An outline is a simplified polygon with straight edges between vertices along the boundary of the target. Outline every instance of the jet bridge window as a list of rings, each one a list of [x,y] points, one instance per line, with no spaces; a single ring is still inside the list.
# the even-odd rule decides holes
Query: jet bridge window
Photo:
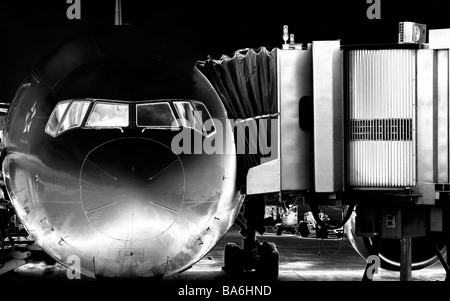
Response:
[[[129,124],[129,105],[127,104],[115,103],[97,102],[94,106],[85,126],[87,127],[102,128],[127,127]]]
[[[52,113],[46,126],[45,132],[54,137],[55,137],[72,128],[80,127],[86,113],[90,105],[90,101],[82,100],[66,100],[58,103]]]
[[[156,103],[136,104],[136,118],[137,126],[149,128],[169,128],[178,127],[174,114],[168,102],[161,103]]]

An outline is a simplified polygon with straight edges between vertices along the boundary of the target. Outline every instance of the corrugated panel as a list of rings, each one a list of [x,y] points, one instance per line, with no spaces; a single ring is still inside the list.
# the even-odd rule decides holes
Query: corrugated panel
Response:
[[[415,50],[403,50],[352,50],[347,53],[348,63],[349,86],[348,101],[348,164],[349,170],[348,185],[356,187],[403,187],[415,185],[415,164],[414,153],[415,137],[414,133],[415,75]]]

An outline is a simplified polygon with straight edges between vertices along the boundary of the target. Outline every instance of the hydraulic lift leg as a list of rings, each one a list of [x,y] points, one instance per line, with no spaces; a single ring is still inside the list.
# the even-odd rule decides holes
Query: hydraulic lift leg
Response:
[[[265,205],[264,200],[259,197],[251,196],[247,198],[244,204],[245,206],[244,218],[247,220],[246,224],[247,226],[245,238],[243,240],[243,247],[244,253],[248,259],[255,257],[257,252],[258,242],[256,238],[256,232],[262,234],[265,232],[264,221],[264,215]]]
[[[245,208],[244,217],[246,220],[246,225],[243,225],[242,221],[238,220],[236,224],[241,227],[241,234],[243,235],[242,248],[233,243],[228,243],[225,247],[225,263],[223,270],[231,272],[238,272],[256,270],[258,274],[271,279],[278,277],[279,269],[279,252],[274,243],[264,241],[261,244],[256,238],[256,233],[263,234],[266,230],[264,224],[264,220],[265,204],[263,198],[256,196],[251,196],[246,199],[244,203]]]
[[[400,269],[400,281],[411,281],[412,279],[412,239],[409,237],[403,237],[405,238],[401,238],[401,248]]]
[[[266,232],[264,224],[265,204],[264,199],[260,196],[247,196],[247,199],[244,204],[245,208],[244,217],[247,221],[247,228],[249,232],[251,229],[256,231],[262,235]]]
[[[259,221],[263,221],[264,215],[264,203],[260,204],[258,203],[260,200],[253,196],[247,196],[244,202],[244,212],[243,216],[246,221],[245,224],[238,216],[235,222],[241,229],[240,233],[242,236],[242,243],[241,247],[233,243],[228,243],[225,247],[225,258],[224,260],[225,264],[223,269],[227,271],[233,272],[251,269],[255,258],[258,247],[258,243],[256,239],[256,233],[258,228],[262,225]],[[260,216],[261,211],[260,208],[262,205],[262,216]]]

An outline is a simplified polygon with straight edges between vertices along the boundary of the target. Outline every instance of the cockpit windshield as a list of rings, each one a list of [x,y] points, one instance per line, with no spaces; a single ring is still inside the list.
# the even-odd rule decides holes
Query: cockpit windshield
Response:
[[[45,131],[51,136],[55,137],[69,130],[76,128],[94,129],[131,128],[143,128],[142,132],[148,129],[178,129],[181,127],[190,128],[198,132],[207,137],[215,133],[214,123],[206,107],[202,102],[196,101],[176,99],[171,99],[144,101],[136,103],[110,100],[84,99],[76,99],[74,100],[65,100],[58,103],[55,107],[47,123]],[[135,116],[132,118],[132,111]]]
[[[129,124],[129,104],[123,104],[98,102],[95,103],[91,113],[86,123],[86,127],[127,127]]]
[[[158,128],[165,128],[174,126],[178,126],[173,112],[168,102],[163,102],[159,103],[154,103],[136,104],[136,123],[138,127],[142,127],[151,128],[151,127]]]

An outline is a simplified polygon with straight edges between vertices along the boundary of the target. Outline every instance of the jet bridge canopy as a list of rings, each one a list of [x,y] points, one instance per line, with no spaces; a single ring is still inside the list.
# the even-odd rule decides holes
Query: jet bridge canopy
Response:
[[[254,49],[248,48],[235,51],[232,56],[222,55],[221,59],[213,59],[209,57],[204,61],[197,62],[197,67],[208,79],[220,97],[227,112],[229,118],[235,121],[239,131],[236,135],[248,132],[245,137],[245,148],[244,163],[248,169],[259,164],[261,157],[276,157],[276,153],[266,154],[260,150],[261,143],[268,147],[274,142],[271,138],[271,124],[268,120],[277,118],[278,113],[277,94],[277,56],[276,48],[270,50],[265,47]],[[272,147],[275,152],[278,150]],[[258,150],[252,153],[254,149]]]
[[[219,60],[210,58],[202,62],[197,63],[198,69],[204,73],[220,96],[230,118],[239,119],[254,118],[254,117],[278,113],[276,85],[276,50],[275,48],[270,51],[265,47],[261,47],[255,50],[249,48],[236,51],[232,57],[223,54]]]

